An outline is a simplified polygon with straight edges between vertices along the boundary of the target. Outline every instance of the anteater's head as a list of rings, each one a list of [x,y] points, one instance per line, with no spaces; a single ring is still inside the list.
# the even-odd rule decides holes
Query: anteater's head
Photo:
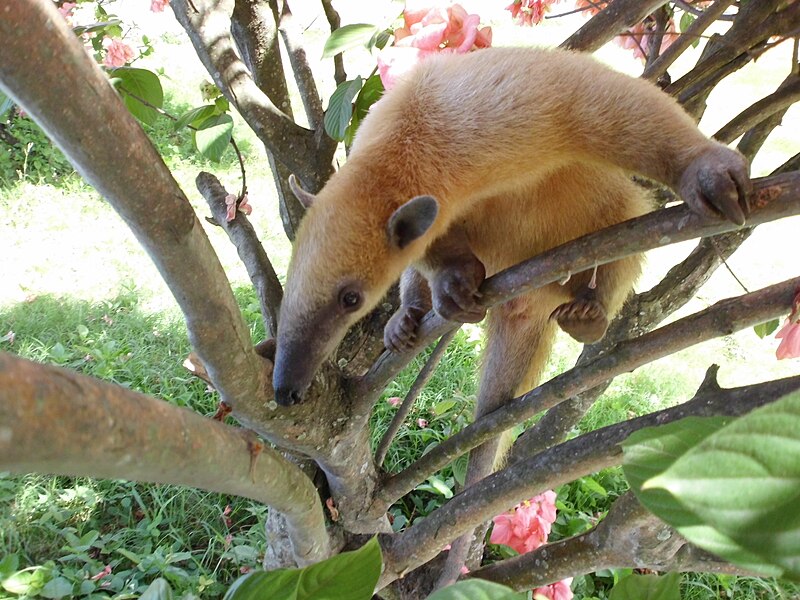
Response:
[[[276,401],[283,406],[301,401],[317,370],[336,348],[350,327],[379,303],[389,288],[408,264],[421,256],[432,237],[439,206],[431,195],[400,199],[373,197],[375,192],[365,193],[360,185],[356,192],[345,166],[315,198],[294,185],[295,194],[308,208],[295,239],[280,316],[273,382]]]

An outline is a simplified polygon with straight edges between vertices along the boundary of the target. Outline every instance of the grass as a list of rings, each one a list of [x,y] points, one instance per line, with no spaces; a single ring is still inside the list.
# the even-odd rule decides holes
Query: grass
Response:
[[[207,415],[214,412],[218,398],[179,366],[190,349],[178,309],[154,267],[112,208],[67,168],[61,156],[28,121],[19,121],[16,132],[33,144],[22,155],[0,154],[0,237],[3,253],[3,284],[0,288],[0,337],[13,330],[15,339],[0,342],[0,348],[35,360],[64,366],[151,394]],[[242,499],[190,489],[107,480],[4,474],[0,476],[0,577],[25,567],[28,589],[43,597],[134,598],[163,577],[181,598],[218,598],[240,572],[258,566],[265,550],[264,507]],[[761,341],[748,331],[687,350],[620,378],[584,418],[579,430],[586,431],[680,402],[691,396],[710,361],[722,363],[721,384],[738,385],[800,372],[796,363],[775,363],[773,340]],[[465,328],[457,337],[391,447],[384,467],[396,472],[470,421],[482,341],[479,328]],[[279,273],[285,272],[290,249],[282,231],[271,181],[258,141],[238,120],[234,135],[245,153],[254,223]],[[627,487],[618,469],[610,469],[559,488],[559,517],[553,528],[553,540],[586,531]],[[782,246],[797,227],[797,218],[760,228],[729,264],[753,290],[796,273],[795,259]],[[197,157],[185,132],[175,132],[165,119],[148,131],[199,215],[207,212],[192,182],[199,169],[211,170],[232,190],[239,188],[239,169],[230,151],[217,166]],[[715,598],[759,599],[799,597],[800,589],[761,579],[693,574],[684,578],[683,600]],[[180,81],[166,73],[168,111],[176,115],[200,103],[196,87],[207,77],[191,51],[172,30],[162,32],[153,60],[165,55],[182,68]],[[716,91],[703,129],[711,134],[729,113],[781,79],[784,64],[769,54],[733,82],[737,91]],[[463,458],[420,486],[391,510],[396,530],[424,517],[446,500],[465,470]],[[202,223],[234,285],[237,298],[256,340],[262,335],[258,308],[234,249],[217,228]],[[372,421],[375,444],[396,410],[385,400],[406,394],[423,359],[419,358],[391,384],[376,407]],[[754,166],[761,175],[796,150],[791,132],[799,114],[794,108]],[[728,274],[721,270],[681,314],[700,309],[719,298],[742,293]],[[646,289],[692,246],[686,244],[649,254],[647,271],[640,287]],[[610,571],[576,581],[576,598],[607,598],[617,572]],[[560,337],[546,376],[563,371],[574,361],[579,346]],[[510,29],[516,43],[531,43],[529,30]],[[613,48],[601,51],[602,58],[619,63],[623,53]],[[325,36],[317,26],[308,32],[314,44],[320,45]],[[544,42],[563,39],[557,31],[537,39]],[[323,96],[332,93],[332,81],[322,81]],[[21,596],[0,588],[0,598]],[[94,581],[108,566],[110,573]]]

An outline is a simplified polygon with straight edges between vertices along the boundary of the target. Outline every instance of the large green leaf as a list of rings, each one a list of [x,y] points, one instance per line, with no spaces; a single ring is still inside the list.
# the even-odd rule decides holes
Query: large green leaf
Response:
[[[233,120],[231,116],[226,114],[215,115],[205,120],[197,126],[197,130],[193,132],[196,146],[202,155],[214,162],[219,162],[224,152],[227,148],[231,140],[233,128]]]
[[[610,594],[609,600],[681,600],[680,589],[680,573],[669,573],[663,576],[649,575],[631,575],[622,579],[615,585]]]
[[[337,29],[329,36],[324,45],[322,58],[328,58],[349,49],[359,46],[366,46],[380,30],[377,26],[369,24],[348,24]]]
[[[207,119],[220,113],[215,105],[203,105],[190,110],[179,117],[174,124],[174,129],[177,130],[190,125],[193,127],[197,127]]]
[[[152,125],[158,116],[157,108],[161,108],[163,104],[163,91],[158,75],[148,70],[129,67],[115,68],[111,73],[112,81],[119,91],[126,106],[135,117],[144,123]]]
[[[330,98],[328,106],[324,118],[324,126],[326,131],[330,137],[338,141],[342,141],[345,136],[345,132],[350,122],[352,115],[352,104],[355,97],[361,89],[363,81],[360,76],[352,80],[346,81],[339,85]]]
[[[470,579],[470,580],[459,582],[438,591],[429,596],[427,600],[525,600],[527,597],[527,593],[519,593],[505,586],[496,583],[478,579]]]
[[[339,554],[319,563],[300,569],[285,569],[267,572],[252,573],[236,581],[226,594],[225,600],[260,600],[268,598],[272,600],[371,600],[380,574],[382,561],[380,549],[377,538],[373,538],[358,550]]]
[[[740,418],[707,438],[684,454],[665,471],[644,483],[644,489],[662,489],[676,497],[703,522],[769,563],[784,569],[787,576],[800,579],[800,391]],[[696,532],[680,530],[689,540],[704,548],[704,538],[691,537]],[[733,557],[722,554],[723,558],[734,561]]]
[[[352,120],[345,130],[344,141],[347,145],[352,144],[355,134],[361,122],[366,115],[370,107],[382,96],[384,89],[380,76],[376,74],[368,78],[359,92],[353,104]]]
[[[159,577],[152,582],[140,597],[140,600],[172,600],[173,596],[173,592],[171,587],[165,579]]]
[[[623,471],[633,491],[641,503],[654,514],[677,529],[688,538],[694,540],[704,539],[702,546],[707,550],[752,570],[772,575],[779,575],[781,570],[767,565],[764,560],[727,536],[704,522],[671,493],[663,489],[655,488],[642,489],[645,482],[665,471],[697,444],[725,426],[731,419],[720,417],[704,418],[691,417],[662,426],[643,429],[631,435],[623,445],[624,455]]]

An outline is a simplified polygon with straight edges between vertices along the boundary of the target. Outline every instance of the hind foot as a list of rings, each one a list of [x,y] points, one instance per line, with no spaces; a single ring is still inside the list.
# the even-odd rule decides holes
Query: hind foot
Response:
[[[401,353],[411,349],[416,341],[417,332],[420,321],[427,311],[410,306],[401,306],[395,314],[391,317],[384,330],[384,344],[387,349],[394,353]]]
[[[599,340],[604,336],[609,324],[605,309],[601,303],[596,300],[579,298],[561,305],[554,310],[550,318],[555,319],[563,330],[576,340],[586,344],[593,343]]]

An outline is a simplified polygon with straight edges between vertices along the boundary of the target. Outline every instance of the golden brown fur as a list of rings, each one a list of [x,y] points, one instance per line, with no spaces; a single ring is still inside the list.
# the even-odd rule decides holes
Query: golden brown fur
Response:
[[[648,83],[612,71],[587,56],[561,51],[494,47],[465,55],[440,55],[424,61],[373,106],[358,133],[348,161],[319,194],[300,226],[289,271],[279,327],[273,382],[279,404],[298,402],[317,370],[354,322],[372,309],[408,265],[414,265],[432,281],[435,300],[448,299],[443,274],[476,289],[485,270],[489,275],[550,247],[647,211],[646,203],[628,176],[635,172],[674,187],[699,213],[721,212],[736,222],[744,222],[747,166],[740,155],[704,137],[676,102]],[[557,317],[561,326],[580,339],[593,339],[604,332],[605,319],[618,311],[640,268],[634,258],[599,267],[597,290],[588,290],[589,273],[575,275],[565,286],[551,285],[490,310],[478,412],[484,413],[537,383],[555,328],[551,312],[589,303],[595,316]],[[418,311],[407,311],[403,327],[387,328],[389,340],[412,336],[415,319],[431,300],[419,275],[409,270],[403,278],[405,310],[419,300]],[[496,445],[482,449],[483,458],[467,477],[471,483],[487,473],[497,452]],[[447,572],[457,577],[459,557],[454,545]]]

